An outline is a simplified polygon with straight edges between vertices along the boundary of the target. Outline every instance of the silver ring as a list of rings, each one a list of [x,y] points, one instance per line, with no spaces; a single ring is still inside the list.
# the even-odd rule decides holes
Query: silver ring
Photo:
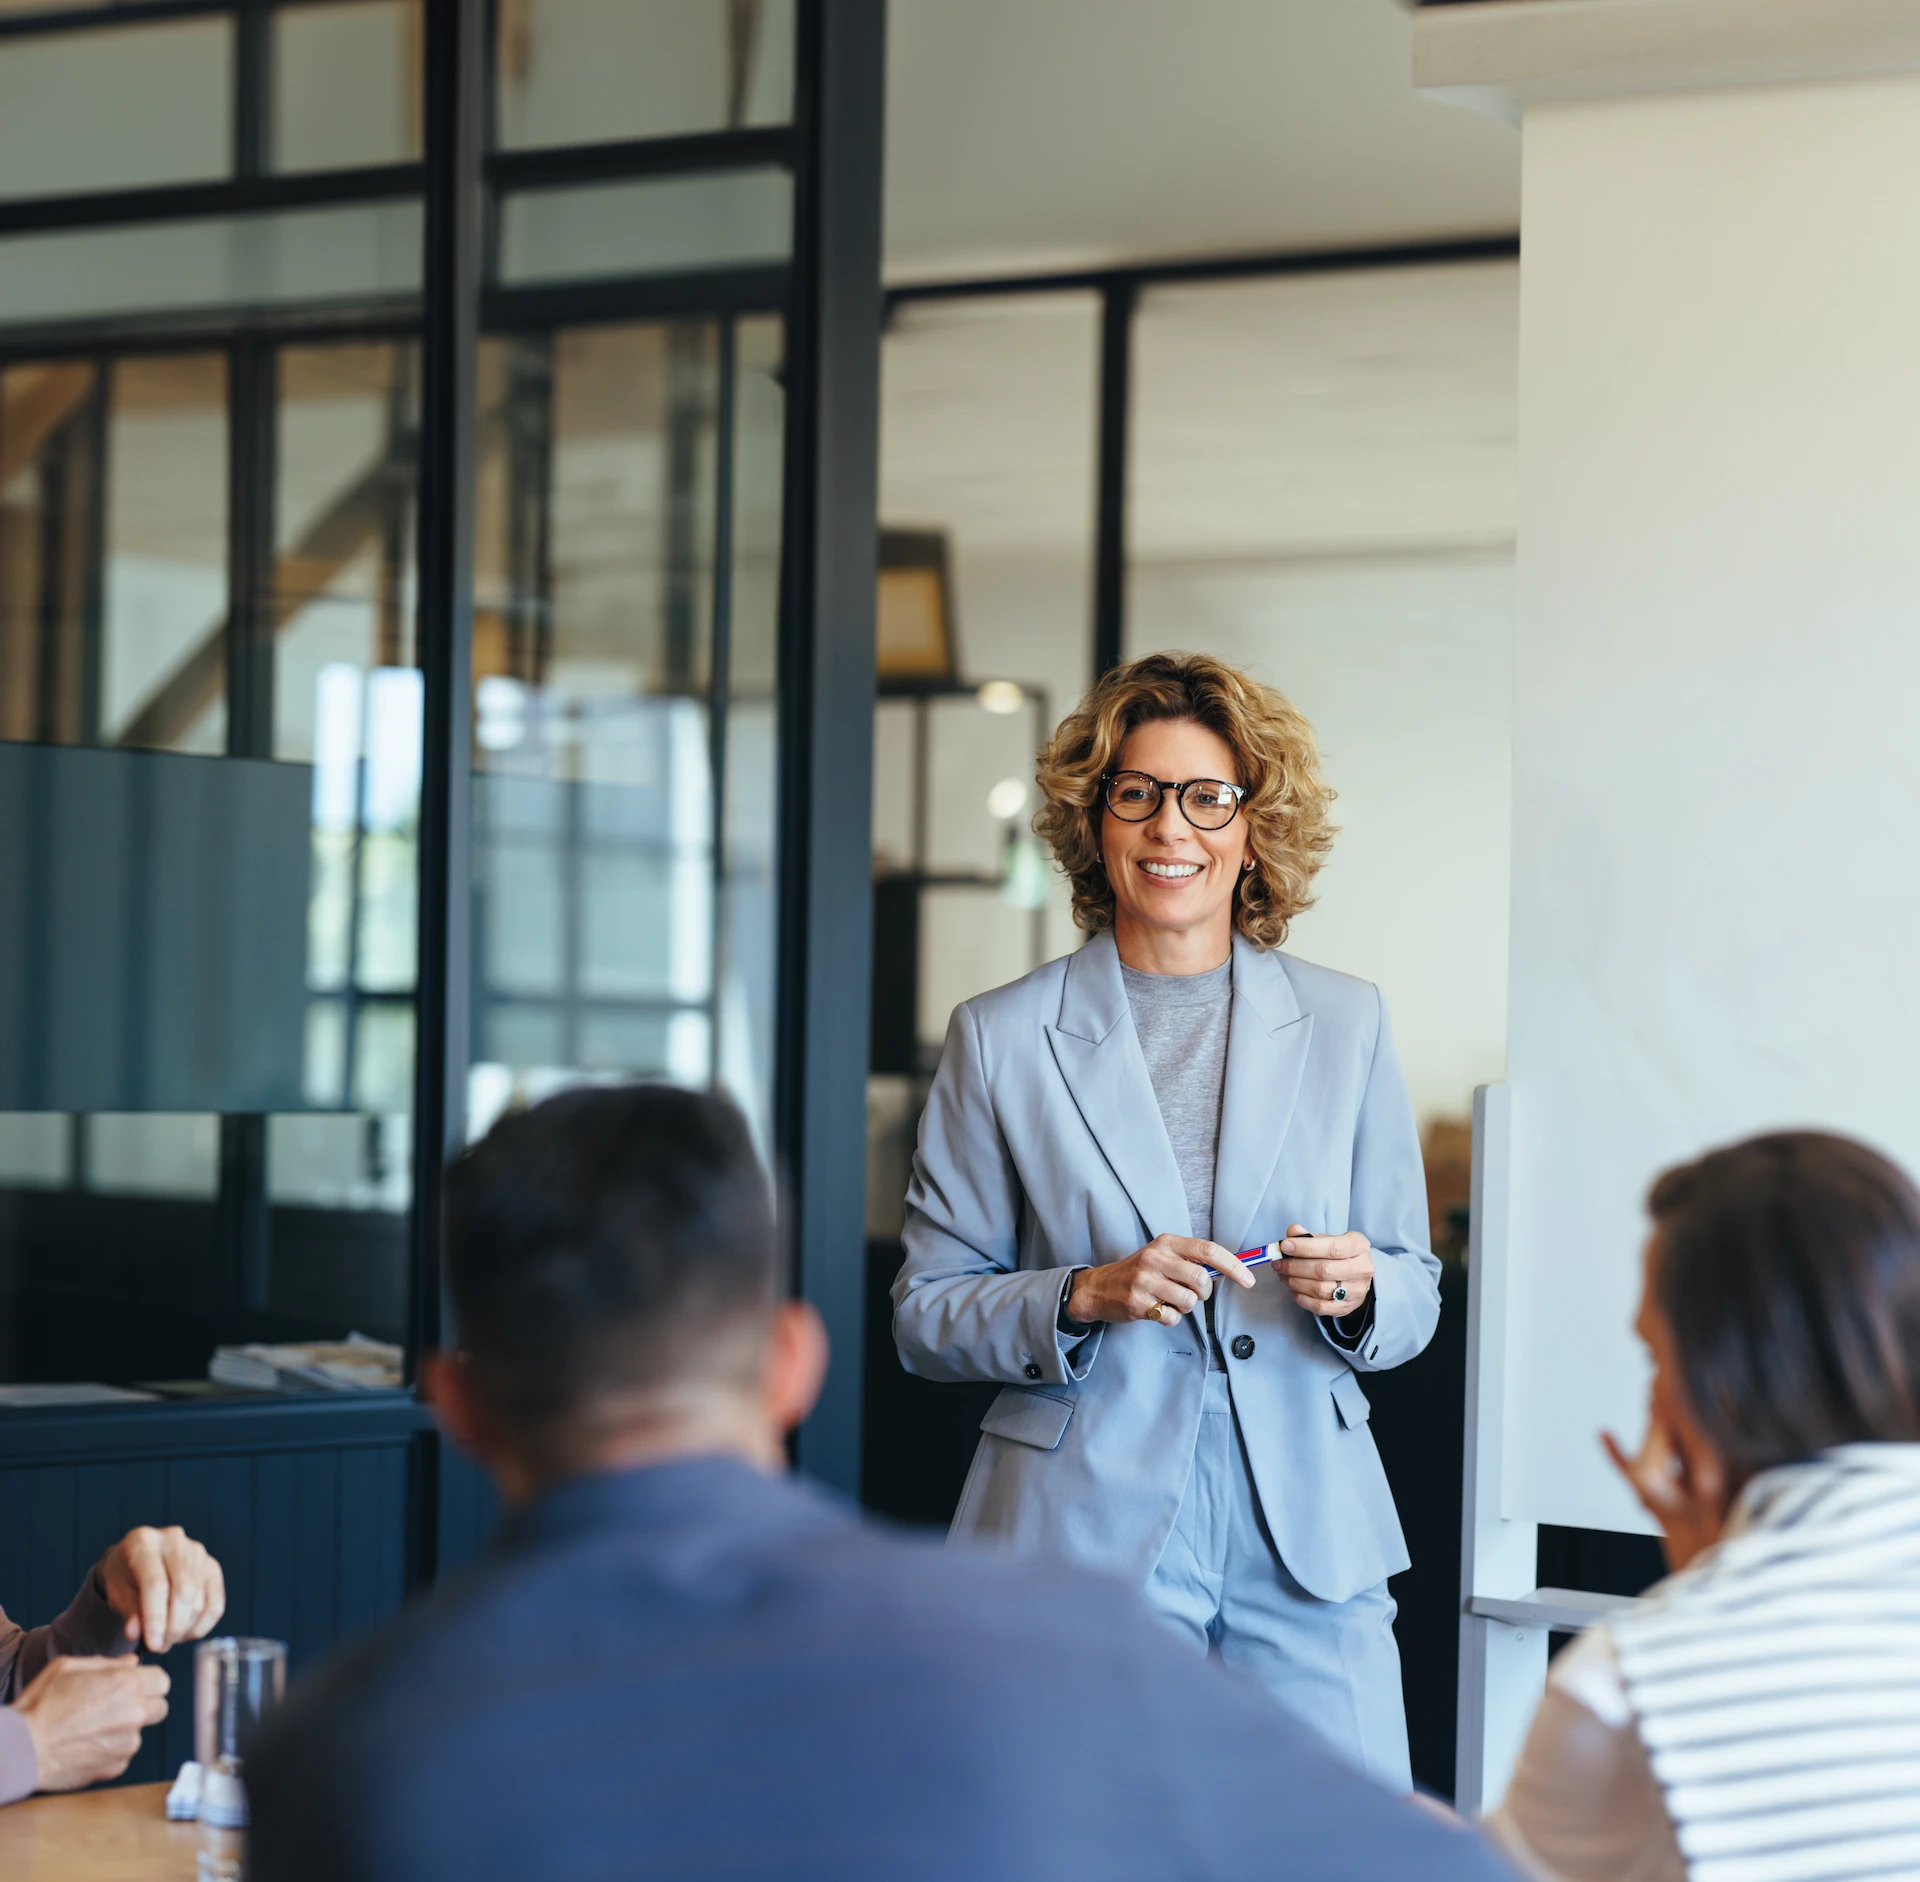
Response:
[[[1348,1298],[1348,1292],[1344,1284],[1337,1284],[1333,1292],[1333,1300],[1342,1302]]]

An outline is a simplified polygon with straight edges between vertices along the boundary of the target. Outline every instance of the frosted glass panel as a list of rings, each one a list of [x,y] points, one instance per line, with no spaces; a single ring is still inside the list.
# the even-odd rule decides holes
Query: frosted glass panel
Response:
[[[509,148],[670,135],[785,122],[791,113],[794,42],[794,0],[553,0],[507,0],[498,8],[497,111],[499,143]]]
[[[211,1199],[218,1191],[219,1118],[211,1114],[107,1114],[94,1115],[84,1121],[89,1187],[96,1192]]]
[[[501,275],[509,283],[641,274],[665,274],[709,268],[784,262],[790,247],[792,211],[791,179],[785,172],[769,169],[661,179],[618,185],[521,192],[506,199],[501,212]]]
[[[13,325],[138,312],[161,312],[302,303],[307,306],[415,294],[419,289],[422,231],[420,206],[410,200],[259,216],[231,217],[19,236],[0,243],[0,323]]]
[[[229,174],[232,149],[232,22],[215,18],[169,24],[22,37],[0,42],[0,195],[27,196],[214,179]]]
[[[271,125],[273,168],[283,173],[413,161],[421,157],[421,76],[422,10],[418,0],[350,0],[346,3],[279,8],[273,18]]]

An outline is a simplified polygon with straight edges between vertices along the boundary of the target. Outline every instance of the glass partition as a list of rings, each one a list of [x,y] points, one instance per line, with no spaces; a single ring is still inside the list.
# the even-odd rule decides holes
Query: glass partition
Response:
[[[105,448],[106,376],[94,361],[64,360],[18,364],[0,372],[0,675],[0,736],[63,743],[90,742],[95,733],[98,617],[95,492],[100,488],[97,461]]]
[[[782,262],[790,245],[792,216],[790,180],[784,171],[768,169],[521,192],[506,197],[501,210],[500,261],[502,280],[514,284],[603,276],[610,272],[665,273]]]
[[[420,97],[423,18],[421,0],[331,0],[326,4],[281,6],[271,16],[271,78],[268,115],[273,171],[298,172],[417,161],[421,155],[422,119]]]
[[[764,1153],[771,1155],[777,980],[779,727],[778,722],[779,592],[785,427],[783,322],[763,317],[738,321],[722,340],[723,383],[732,387],[730,502],[715,569],[725,574],[726,594],[715,616],[725,622],[723,743],[719,768],[720,844],[716,950],[715,1080],[743,1107]]]
[[[234,21],[217,16],[118,25],[102,30],[33,32],[0,42],[0,197],[25,197],[215,179],[229,174],[233,156],[232,84]]]
[[[869,1230],[879,1262],[896,1261],[908,1162],[926,1086],[957,1003],[1030,971],[1077,942],[1063,885],[1031,834],[1034,756],[1061,713],[1077,699],[1089,672],[1099,304],[1093,294],[1074,292],[909,303],[894,310],[883,344],[881,487],[882,542],[934,572],[937,619],[891,649],[884,627],[874,756],[875,984],[869,1111]]]
[[[795,0],[599,0],[501,0],[496,13],[496,135],[502,147],[517,148],[684,134],[786,122],[792,112]]]
[[[220,751],[225,743],[223,632],[227,606],[228,397],[224,355],[184,353],[141,358],[22,362],[0,372],[0,736],[51,743]]]
[[[767,975],[730,915],[743,897],[764,920],[770,883],[772,597],[765,530],[777,521],[779,415],[767,323],[747,323],[746,344],[728,323],[692,321],[589,328],[489,342],[482,363],[483,457],[475,643],[475,1041],[468,1127],[478,1134],[504,1106],[584,1078],[645,1077],[732,1085],[765,1118]],[[738,594],[741,664],[733,662]]]
[[[32,1394],[219,1396],[237,1388],[222,1350],[261,1340],[416,1342],[415,1125],[419,1015],[446,978],[421,947],[424,692],[416,553],[420,399],[422,0],[238,0],[204,9],[64,10],[0,33],[0,198],[88,193],[72,221],[34,208],[0,244],[0,1402]],[[778,688],[786,362],[780,305],[794,218],[791,152],[778,133],[658,172],[617,142],[790,121],[796,22],[791,0],[498,0],[491,91],[503,150],[606,144],[535,180],[490,169],[476,492],[470,1128],[569,1080],[658,1076],[732,1091],[771,1149],[777,934]],[[153,185],[204,184],[186,216]]]
[[[410,1206],[422,702],[415,649],[413,463],[417,426],[417,361],[410,342],[288,347],[279,354],[273,581],[275,757],[312,768],[303,1110],[269,1120],[267,1188],[271,1200],[314,1207],[376,1210],[399,1219]]]
[[[217,754],[227,745],[225,633],[228,610],[229,401],[226,358],[218,353],[121,358],[100,367],[105,396],[103,588],[96,703],[87,702],[82,720],[95,728],[91,742]]]
[[[390,201],[252,214],[23,234],[0,239],[0,326],[177,314],[209,315],[280,308],[404,302],[418,295],[421,276],[422,215],[416,202]]]
[[[266,1337],[405,1339],[418,876],[421,699],[412,621],[413,347],[390,342],[285,347],[242,373],[227,350],[114,354],[17,364],[0,376],[0,657],[6,676],[0,749],[0,1145],[0,1376],[202,1394],[213,1347]],[[257,544],[231,510],[234,438],[269,441],[255,475],[273,494]],[[263,722],[228,712],[234,684],[268,699]],[[260,570],[236,595],[233,568]]]

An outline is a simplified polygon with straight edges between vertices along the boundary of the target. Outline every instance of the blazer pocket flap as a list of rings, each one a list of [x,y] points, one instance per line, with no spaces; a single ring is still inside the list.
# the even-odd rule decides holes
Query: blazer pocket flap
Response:
[[[1349,1370],[1341,1372],[1332,1382],[1331,1393],[1342,1423],[1348,1430],[1357,1429],[1368,1422],[1370,1415],[1370,1403],[1356,1375]]]
[[[980,1423],[981,1431],[1050,1452],[1058,1446],[1075,1409],[1072,1398],[1015,1387],[1004,1388]]]

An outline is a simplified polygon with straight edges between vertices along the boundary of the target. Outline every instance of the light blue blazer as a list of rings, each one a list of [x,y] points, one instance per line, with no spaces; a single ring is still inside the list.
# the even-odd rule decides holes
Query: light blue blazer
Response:
[[[933,1380],[1001,1382],[954,1519],[953,1532],[1076,1561],[1145,1584],[1172,1528],[1195,1450],[1208,1366],[1200,1322],[1108,1324],[1071,1347],[1056,1326],[1064,1268],[1126,1258],[1159,1233],[1192,1233],[1183,1184],[1137,1039],[1112,936],[1098,934],[1076,953],[956,1008],[923,1122],[907,1201],[904,1264],[893,1291],[895,1340],[907,1370]],[[1422,1351],[1437,1325],[1439,1264],[1427,1247],[1426,1195],[1417,1133],[1379,992],[1371,984],[1235,939],[1228,1049],[1213,1205],[1214,1239],[1237,1251],[1280,1238],[1294,1221],[1317,1233],[1360,1229],[1375,1249],[1374,1319],[1355,1351],[1345,1351],[1294,1301],[1277,1271],[1258,1268],[1256,1288],[1216,1287],[1222,1347],[1250,1335],[1252,1354],[1227,1360],[1232,1395],[1264,1514],[1285,1566],[1312,1595],[1340,1602],[1407,1567],[1409,1558],[1354,1371],[1392,1368]]]

